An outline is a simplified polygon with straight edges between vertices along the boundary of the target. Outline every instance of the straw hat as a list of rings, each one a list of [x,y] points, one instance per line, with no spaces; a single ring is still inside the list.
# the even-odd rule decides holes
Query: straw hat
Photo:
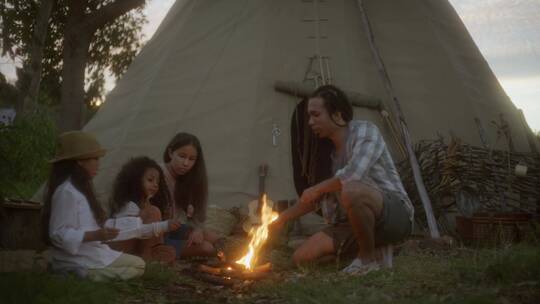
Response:
[[[49,161],[52,163],[64,160],[77,160],[101,157],[105,155],[106,150],[102,148],[97,140],[92,134],[81,131],[70,131],[64,133],[59,136],[59,140],[55,158]]]

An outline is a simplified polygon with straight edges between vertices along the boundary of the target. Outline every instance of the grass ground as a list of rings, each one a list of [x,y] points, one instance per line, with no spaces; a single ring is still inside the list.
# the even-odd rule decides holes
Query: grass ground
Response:
[[[342,266],[335,263],[322,266],[311,265],[301,268],[292,268],[287,251],[275,251],[269,256],[275,266],[273,274],[265,280],[232,289],[196,281],[178,267],[168,267],[157,264],[150,264],[144,277],[127,282],[97,283],[53,276],[49,274],[23,273],[0,273],[0,303],[225,303],[426,303],[536,303],[540,297],[540,246],[536,243],[514,245],[504,248],[471,249],[466,247],[458,247],[442,249],[426,249],[404,250],[394,259],[394,268],[369,274],[363,277],[353,277],[342,275],[338,271]]]

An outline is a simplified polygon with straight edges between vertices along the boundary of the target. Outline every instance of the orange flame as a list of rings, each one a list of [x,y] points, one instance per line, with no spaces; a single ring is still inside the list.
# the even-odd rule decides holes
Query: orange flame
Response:
[[[248,252],[240,259],[235,263],[243,265],[247,270],[251,270],[254,268],[257,258],[258,252],[262,246],[265,242],[268,236],[268,225],[274,221],[278,218],[278,213],[272,211],[271,207],[267,206],[265,193],[262,198],[263,204],[261,210],[261,220],[262,224],[257,227],[252,227],[249,233],[252,237],[248,247]]]

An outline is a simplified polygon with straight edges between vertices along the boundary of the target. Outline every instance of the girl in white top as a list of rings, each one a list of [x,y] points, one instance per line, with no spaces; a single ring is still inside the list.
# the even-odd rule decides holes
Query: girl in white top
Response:
[[[93,280],[100,281],[111,279],[128,279],[140,276],[144,273],[145,264],[143,260],[135,256],[129,255],[110,249],[104,242],[114,238],[119,234],[117,229],[103,228],[105,213],[98,201],[93,190],[92,179],[97,173],[99,165],[99,158],[104,155],[105,151],[91,134],[79,131],[72,131],[60,135],[56,157],[51,161],[52,165],[44,205],[44,231],[46,231],[46,243],[51,246],[52,259],[51,264],[52,270],[56,272],[72,272],[81,277],[87,277]]]
[[[106,227],[121,228],[120,235],[115,239],[120,241],[110,243],[111,248],[139,256],[146,260],[155,260],[166,263],[174,262],[176,255],[174,248],[163,243],[163,233],[175,230],[180,227],[180,221],[172,219],[167,221],[162,221],[161,209],[169,205],[169,195],[161,167],[153,160],[147,157],[137,157],[130,160],[122,167],[115,180],[111,202],[113,218],[106,221]]]

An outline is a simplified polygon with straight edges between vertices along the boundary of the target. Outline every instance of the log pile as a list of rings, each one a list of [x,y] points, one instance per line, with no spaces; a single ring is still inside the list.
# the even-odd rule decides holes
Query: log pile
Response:
[[[426,187],[431,198],[436,218],[448,211],[456,211],[468,217],[477,212],[522,212],[538,217],[540,209],[540,157],[531,153],[520,153],[482,148],[461,143],[458,139],[453,138],[447,145],[443,140],[431,141],[421,141],[416,145],[415,150],[421,169]],[[424,221],[422,206],[418,197],[411,169],[406,161],[398,164],[398,169],[405,187],[415,207],[418,221]]]

